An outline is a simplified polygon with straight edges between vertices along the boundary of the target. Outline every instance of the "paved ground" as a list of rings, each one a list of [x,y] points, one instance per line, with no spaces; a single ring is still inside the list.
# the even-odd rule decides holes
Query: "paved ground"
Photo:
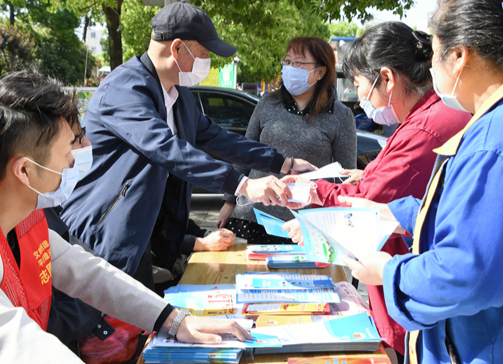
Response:
[[[214,194],[194,194],[192,198],[191,212],[190,217],[200,226],[207,229],[212,229],[216,228],[216,223],[218,219],[220,209],[223,204],[222,195]],[[368,303],[368,296],[366,286],[360,282],[359,287],[359,291]],[[236,243],[246,243],[246,239],[236,239]],[[351,281],[351,275],[349,270],[345,267],[346,274]]]

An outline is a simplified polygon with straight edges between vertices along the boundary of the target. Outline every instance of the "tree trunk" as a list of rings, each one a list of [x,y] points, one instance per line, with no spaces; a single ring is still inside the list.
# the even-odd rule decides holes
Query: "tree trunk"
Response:
[[[12,27],[15,23],[15,8],[11,3],[9,6],[10,18],[9,16],[10,24]]]
[[[86,43],[87,31],[89,27],[91,19],[91,17],[89,16],[85,16],[85,21],[83,33],[83,42]]]
[[[116,0],[117,8],[113,8],[109,7],[103,5],[103,9],[106,19],[107,26],[109,37],[110,66],[112,70],[118,66],[122,64],[122,47],[121,36],[120,17],[123,0]]]

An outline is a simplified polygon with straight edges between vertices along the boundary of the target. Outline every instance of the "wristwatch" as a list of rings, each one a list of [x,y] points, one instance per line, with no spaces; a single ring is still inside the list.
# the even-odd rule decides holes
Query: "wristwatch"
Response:
[[[172,337],[176,337],[176,334],[179,328],[181,323],[186,316],[191,315],[190,312],[189,312],[185,310],[180,310],[178,314],[175,317],[172,324],[170,329],[168,332]]]

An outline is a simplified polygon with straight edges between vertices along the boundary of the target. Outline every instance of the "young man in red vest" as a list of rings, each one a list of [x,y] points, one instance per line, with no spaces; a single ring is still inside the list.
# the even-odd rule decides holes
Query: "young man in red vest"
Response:
[[[78,180],[79,170],[71,151],[75,136],[71,129],[78,121],[78,102],[75,96],[65,94],[58,82],[46,78],[35,72],[22,71],[4,75],[0,79],[0,308],[0,362],[7,363],[36,361],[37,363],[54,362],[74,363],[82,361],[53,336],[46,333],[52,290],[52,286],[107,313],[150,332],[165,327],[181,341],[214,343],[221,340],[217,333],[231,332],[241,340],[251,337],[233,321],[218,321],[197,318],[175,309],[129,276],[101,259],[86,252],[80,247],[70,245],[56,233],[48,228],[45,216],[41,209],[59,205],[68,198]]]

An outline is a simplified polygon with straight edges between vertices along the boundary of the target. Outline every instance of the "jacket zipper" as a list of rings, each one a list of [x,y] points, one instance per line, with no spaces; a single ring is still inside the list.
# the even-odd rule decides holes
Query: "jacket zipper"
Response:
[[[122,188],[118,195],[117,195],[112,203],[107,209],[102,216],[101,216],[96,225],[97,227],[100,226],[113,209],[115,207],[122,197],[124,197],[126,193],[130,186],[130,182],[127,182]]]

